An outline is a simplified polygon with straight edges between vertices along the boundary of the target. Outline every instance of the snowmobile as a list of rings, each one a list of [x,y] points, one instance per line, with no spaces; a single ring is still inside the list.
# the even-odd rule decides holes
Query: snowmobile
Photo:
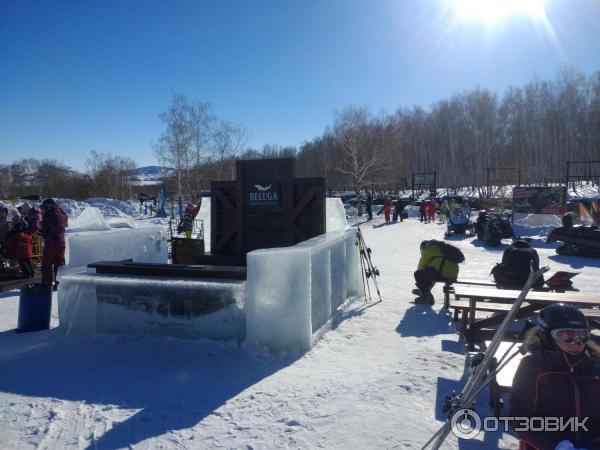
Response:
[[[514,234],[510,220],[508,217],[501,213],[489,213],[485,211],[480,211],[476,222],[474,228],[477,238],[493,246],[500,245],[502,239],[509,238],[513,238]]]
[[[562,255],[569,255],[576,256],[600,258],[600,229],[596,226],[587,226],[583,225],[577,226],[572,226],[572,222],[563,220],[563,226],[554,229],[547,237],[547,242],[561,241],[565,244],[556,249],[557,254]]]
[[[447,224],[447,229],[445,235],[447,238],[451,233],[458,234],[464,234],[468,231],[472,236],[473,232],[473,226],[470,220],[470,215],[468,209],[463,207],[454,207],[449,213]]]

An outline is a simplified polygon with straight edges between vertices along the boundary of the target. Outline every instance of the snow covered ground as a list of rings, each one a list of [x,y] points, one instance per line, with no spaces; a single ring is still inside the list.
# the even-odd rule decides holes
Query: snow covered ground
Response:
[[[465,351],[449,314],[441,308],[441,285],[435,288],[437,302],[433,308],[409,303],[420,240],[443,237],[443,225],[422,224],[414,219],[387,225],[380,218],[361,227],[381,276],[379,280],[383,303],[354,302],[309,353],[276,355],[254,348],[238,348],[235,344],[185,340],[156,336],[62,336],[58,331],[56,298],[53,307],[51,331],[16,335],[18,292],[0,293],[0,449],[102,449],[125,448],[148,449],[203,449],[207,448],[262,449],[300,448],[355,449],[420,449],[444,419],[439,407],[444,396],[460,386],[464,375]],[[600,261],[555,255],[554,245],[535,241],[543,264],[549,264],[553,270],[575,270],[583,272],[573,280],[580,291],[594,293],[600,289]],[[487,248],[472,238],[456,236],[451,238],[465,253],[467,260],[461,267],[461,275],[470,278],[485,278],[505,247]],[[508,435],[487,434],[478,441],[460,441],[451,436],[444,448],[517,448],[516,440]],[[480,396],[479,411],[487,411],[487,395]]]

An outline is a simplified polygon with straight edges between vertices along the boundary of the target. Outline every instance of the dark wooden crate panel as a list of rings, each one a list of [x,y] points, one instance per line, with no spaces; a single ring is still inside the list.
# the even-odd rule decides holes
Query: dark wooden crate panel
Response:
[[[211,253],[216,254],[231,255],[235,255],[239,254],[235,244],[236,244],[235,238],[238,231],[238,226],[236,222],[237,199],[236,196],[236,186],[235,182],[213,182],[211,185]]]
[[[294,204],[298,209],[298,213],[293,219],[295,233],[294,240],[294,244],[326,232],[326,187],[324,178],[303,178],[294,180]]]
[[[236,166],[237,178],[235,182],[212,182],[211,187],[212,194],[211,231],[211,255],[245,256],[247,252],[257,249],[290,246],[325,232],[325,180],[321,178],[295,178],[295,159],[291,158],[238,161]]]

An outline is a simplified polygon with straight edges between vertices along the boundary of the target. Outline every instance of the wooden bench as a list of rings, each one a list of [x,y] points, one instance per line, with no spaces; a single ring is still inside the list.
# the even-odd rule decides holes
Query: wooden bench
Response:
[[[456,284],[466,285],[481,286],[496,287],[496,285],[493,281],[489,280],[482,280],[464,279],[460,279],[462,280],[450,281],[445,282],[443,289],[444,295],[444,306],[447,310],[449,308],[450,294],[453,293],[453,285]]]

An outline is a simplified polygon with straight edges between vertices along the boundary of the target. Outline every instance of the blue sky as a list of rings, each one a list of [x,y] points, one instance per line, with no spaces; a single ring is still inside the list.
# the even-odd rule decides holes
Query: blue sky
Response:
[[[24,158],[55,158],[76,169],[82,169],[91,149],[131,157],[140,165],[157,164],[150,144],[158,139],[163,127],[157,115],[168,108],[173,92],[213,104],[216,115],[245,126],[251,134],[248,145],[259,149],[266,143],[297,146],[320,135],[332,121],[334,112],[350,105],[365,106],[393,113],[398,107],[417,105],[426,107],[438,100],[480,85],[501,93],[508,85],[522,85],[536,76],[551,80],[562,65],[569,64],[588,74],[600,70],[600,0],[518,0],[543,4],[543,19],[520,10],[466,14],[461,8],[474,0],[295,0],[53,1],[1,0],[0,5],[0,164]],[[507,0],[478,0],[492,4]]]

